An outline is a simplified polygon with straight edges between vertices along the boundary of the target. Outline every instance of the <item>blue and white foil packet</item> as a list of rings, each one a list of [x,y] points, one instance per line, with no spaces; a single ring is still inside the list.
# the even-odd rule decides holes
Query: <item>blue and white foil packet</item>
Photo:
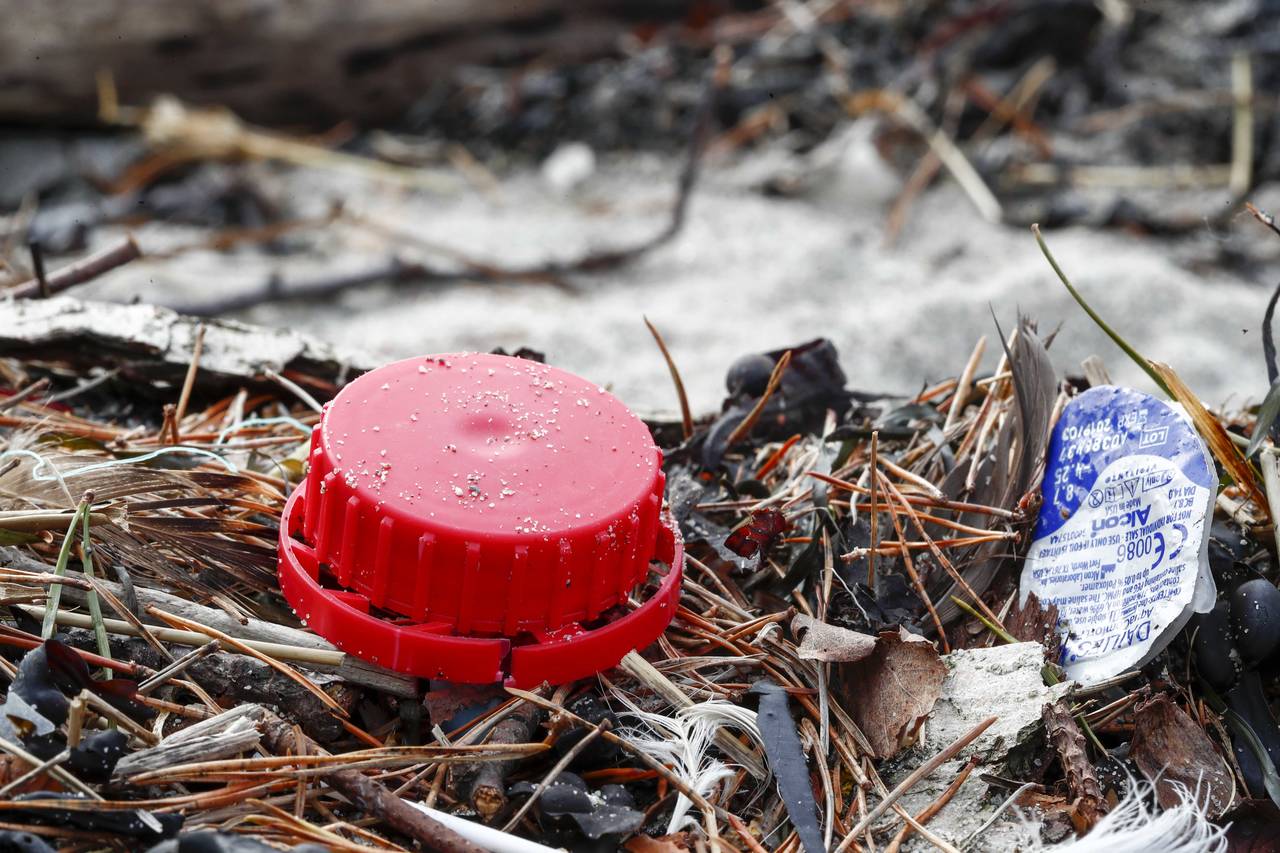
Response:
[[[1212,456],[1182,408],[1127,388],[1097,385],[1071,400],[1065,407],[1051,437],[1042,489],[1044,499],[1020,580],[1022,600],[1034,591],[1043,606],[1057,605],[1062,642],[1059,662],[1069,677],[1086,686],[1139,666],[1163,649],[1193,613],[1211,610],[1217,592],[1208,565],[1208,531],[1215,501],[1217,478]]]

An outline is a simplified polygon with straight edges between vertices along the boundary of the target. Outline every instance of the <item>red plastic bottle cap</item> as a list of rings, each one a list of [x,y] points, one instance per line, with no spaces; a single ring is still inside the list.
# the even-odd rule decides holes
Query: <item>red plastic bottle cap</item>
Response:
[[[309,473],[287,505],[280,535],[280,577],[283,592],[300,617],[342,649],[400,671],[457,681],[490,682],[505,677],[521,684],[568,681],[614,665],[622,655],[655,639],[673,617],[683,560],[677,529],[660,515],[664,483],[660,453],[644,423],[604,389],[561,370],[523,359],[466,353],[416,358],[394,363],[359,377],[328,404],[312,439]],[[671,566],[657,593],[640,607],[592,630],[584,627],[621,603],[646,578],[654,558]]]

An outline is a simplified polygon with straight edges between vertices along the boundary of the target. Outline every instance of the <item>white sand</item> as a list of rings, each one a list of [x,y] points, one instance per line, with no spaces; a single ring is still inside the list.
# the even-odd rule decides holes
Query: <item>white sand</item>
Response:
[[[1052,350],[1059,367],[1075,369],[1089,353],[1101,354],[1117,380],[1147,387],[1139,373],[1070,300],[1025,230],[985,224],[957,188],[946,182],[917,201],[909,230],[894,248],[883,247],[883,221],[894,182],[876,165],[854,157],[819,180],[824,190],[802,199],[768,198],[754,188],[764,159],[712,169],[697,189],[687,226],[676,240],[626,269],[581,281],[576,295],[544,285],[498,284],[371,286],[316,305],[281,303],[247,311],[244,320],[302,329],[383,360],[432,351],[528,346],[545,351],[552,362],[612,386],[622,398],[643,412],[674,411],[675,401],[666,369],[640,318],[645,314],[663,330],[697,411],[711,411],[721,399],[723,370],[744,351],[777,348],[823,334],[836,342],[853,388],[906,391],[959,371],[980,334],[992,335],[985,364],[989,370],[998,355],[990,306],[1008,331],[1019,309],[1062,331]],[[301,209],[320,210],[334,196],[427,239],[512,266],[573,257],[585,250],[640,238],[662,226],[678,162],[652,157],[606,159],[571,200],[555,195],[532,169],[505,178],[496,198],[466,191],[442,197],[412,196],[325,176],[290,173],[284,179],[291,200]],[[1047,235],[1058,257],[1098,310],[1148,356],[1169,362],[1210,402],[1257,400],[1266,389],[1258,332],[1268,288],[1223,273],[1195,274],[1169,260],[1170,245],[1154,239],[1074,228]],[[227,255],[199,252],[176,261],[135,264],[77,292],[83,298],[140,298],[167,304],[258,287],[272,268],[287,278],[368,267],[387,257],[388,247],[366,234],[334,228],[318,241],[313,256],[274,259],[250,249]],[[150,225],[138,233],[145,249],[193,238],[186,230]]]

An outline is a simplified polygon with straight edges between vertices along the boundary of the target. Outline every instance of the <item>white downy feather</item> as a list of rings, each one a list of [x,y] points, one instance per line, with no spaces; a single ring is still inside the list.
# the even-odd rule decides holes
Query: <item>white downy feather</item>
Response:
[[[709,754],[716,731],[725,726],[731,726],[743,732],[758,744],[762,744],[755,712],[721,699],[708,700],[677,710],[670,716],[642,711],[621,694],[615,694],[630,708],[621,715],[640,724],[625,731],[624,736],[659,760],[672,765],[676,774],[692,789],[704,796],[709,795],[719,783],[734,775],[734,769]],[[693,819],[687,815],[692,803],[684,794],[679,794],[667,830],[668,834],[675,833]]]
[[[1162,811],[1155,802],[1151,782],[1130,780],[1128,795],[1083,837],[1058,844],[1033,846],[1032,851],[1059,853],[1147,853],[1152,850],[1161,853],[1222,853],[1227,850],[1226,827],[1216,825],[1207,818],[1193,793],[1181,785],[1177,786],[1180,803]]]

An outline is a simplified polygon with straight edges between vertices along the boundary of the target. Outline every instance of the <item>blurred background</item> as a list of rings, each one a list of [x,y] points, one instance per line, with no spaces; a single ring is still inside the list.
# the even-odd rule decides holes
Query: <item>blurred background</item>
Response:
[[[1058,333],[1049,352],[1068,373],[1096,352],[1116,379],[1144,386],[1135,370],[1074,303],[1039,252],[1029,227],[1038,221],[1063,267],[1092,304],[1145,355],[1169,362],[1209,402],[1242,404],[1265,390],[1260,321],[1280,269],[1280,241],[1244,205],[1280,211],[1279,4],[1276,0],[860,0],[185,0],[0,0],[0,289],[31,281],[38,255],[49,270],[116,251],[131,234],[141,252],[66,294],[83,300],[134,301],[316,334],[364,364],[430,351],[530,347],[612,389],[643,413],[671,412],[677,402],[644,316],[663,333],[698,413],[719,405],[725,368],[739,354],[830,337],[854,389],[910,393],[960,371],[983,334],[989,371],[998,357],[996,321],[1008,332],[1021,311]]]

